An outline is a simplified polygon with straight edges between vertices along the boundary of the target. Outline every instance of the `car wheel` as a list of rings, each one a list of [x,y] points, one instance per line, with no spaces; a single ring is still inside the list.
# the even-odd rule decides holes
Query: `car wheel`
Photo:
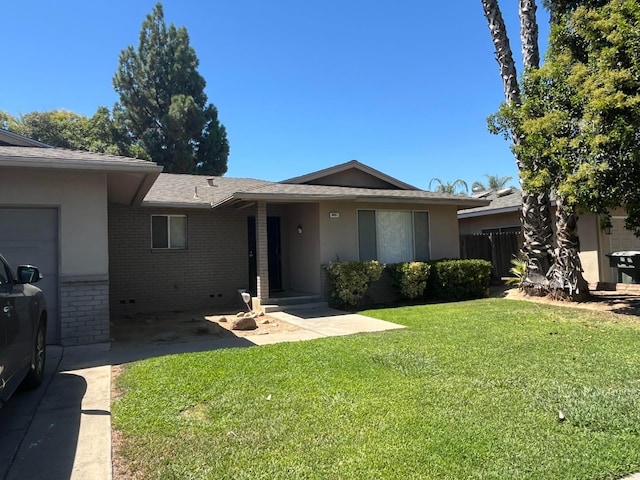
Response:
[[[44,325],[40,322],[35,339],[30,368],[23,382],[22,387],[25,389],[32,389],[37,387],[42,383],[44,376],[46,349],[45,329]]]

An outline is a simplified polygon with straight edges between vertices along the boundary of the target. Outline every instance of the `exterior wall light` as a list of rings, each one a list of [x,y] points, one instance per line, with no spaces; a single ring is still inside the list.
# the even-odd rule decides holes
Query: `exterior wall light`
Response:
[[[605,234],[607,235],[611,235],[613,226],[611,220],[611,218],[612,217],[608,216],[603,219],[601,223],[601,227]]]
[[[303,232],[303,228],[301,224],[300,223],[297,227],[297,230],[298,234],[302,234]]]

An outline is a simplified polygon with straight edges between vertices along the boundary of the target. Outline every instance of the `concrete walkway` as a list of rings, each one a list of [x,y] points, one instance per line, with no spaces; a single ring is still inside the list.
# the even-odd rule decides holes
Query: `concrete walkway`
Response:
[[[31,392],[19,392],[0,410],[0,480],[40,479],[112,480],[111,447],[111,366],[141,359],[179,353],[317,339],[325,337],[403,328],[399,325],[355,314],[350,314],[327,308],[291,310],[269,315],[300,327],[301,330],[268,335],[220,339],[158,346],[154,345],[125,349],[111,349],[109,344],[65,348],[54,346],[48,347],[45,379],[41,387]]]

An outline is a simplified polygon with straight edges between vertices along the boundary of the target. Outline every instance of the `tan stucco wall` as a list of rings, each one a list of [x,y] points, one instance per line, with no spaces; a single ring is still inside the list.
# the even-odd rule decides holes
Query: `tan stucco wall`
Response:
[[[599,246],[602,240],[602,233],[599,227],[599,222],[597,216],[591,213],[581,214],[578,221],[578,233],[580,240],[580,254],[579,254],[583,269],[583,275],[586,281],[591,284],[595,284],[599,281],[609,281],[602,278],[602,274],[607,273],[602,270],[602,258],[599,254]]]
[[[23,171],[8,169],[2,171],[2,188],[0,188],[0,206],[54,206],[59,208],[60,223],[59,228],[60,262],[60,276],[103,276],[108,274],[107,180],[105,174]]]
[[[520,214],[519,210],[500,214],[480,216],[460,219],[459,221],[460,235],[475,234],[481,234],[483,229],[496,228],[512,227],[521,225]]]
[[[425,211],[429,212],[430,244],[431,259],[446,258],[459,258],[459,239],[457,213],[455,206],[425,205],[400,205],[392,203],[356,203],[322,202],[319,207],[320,229],[320,262],[324,264],[330,261],[338,259],[343,261],[359,259],[358,245],[358,230],[357,213],[358,209]],[[330,218],[330,212],[336,212],[340,213],[340,218]]]
[[[319,206],[315,204],[293,204],[288,207],[288,226],[284,234],[289,240],[289,250],[287,258],[289,265],[288,269],[291,288],[305,292],[316,293],[320,292],[321,286],[320,255]],[[298,233],[298,225],[302,226],[302,234]]]

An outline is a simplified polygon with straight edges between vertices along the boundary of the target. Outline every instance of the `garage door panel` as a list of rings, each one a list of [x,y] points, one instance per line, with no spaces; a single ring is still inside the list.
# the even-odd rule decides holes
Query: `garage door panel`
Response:
[[[37,284],[43,291],[47,300],[49,319],[47,333],[48,343],[57,343],[59,339],[58,300],[59,296],[58,275],[58,211],[54,208],[0,208],[0,251],[15,269],[20,264],[32,264],[37,266],[44,278]]]

